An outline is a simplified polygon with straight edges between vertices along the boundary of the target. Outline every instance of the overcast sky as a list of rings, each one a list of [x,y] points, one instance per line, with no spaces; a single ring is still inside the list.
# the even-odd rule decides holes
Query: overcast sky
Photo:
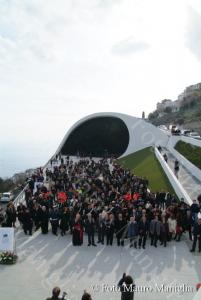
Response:
[[[81,117],[95,112],[106,111],[112,111],[125,113],[136,116],[141,116],[143,110],[148,113],[155,109],[156,103],[165,98],[175,99],[187,86],[201,81],[201,0],[65,0],[0,0],[0,103],[1,107],[0,128],[0,176],[7,176],[26,167],[42,164],[53,154],[68,128]]]

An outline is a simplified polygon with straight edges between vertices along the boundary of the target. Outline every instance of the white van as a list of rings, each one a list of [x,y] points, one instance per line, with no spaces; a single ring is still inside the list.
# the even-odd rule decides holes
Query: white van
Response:
[[[0,199],[0,202],[5,203],[9,203],[7,202],[13,201],[14,198],[12,193],[10,192],[6,192],[2,193],[2,195]]]

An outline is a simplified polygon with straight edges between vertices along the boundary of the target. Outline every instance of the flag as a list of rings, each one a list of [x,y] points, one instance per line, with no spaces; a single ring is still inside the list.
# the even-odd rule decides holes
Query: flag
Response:
[[[130,201],[131,199],[131,194],[129,192],[123,196],[126,201]]]
[[[61,203],[61,204],[66,202],[67,200],[67,196],[65,192],[58,192],[57,197],[58,202]]]

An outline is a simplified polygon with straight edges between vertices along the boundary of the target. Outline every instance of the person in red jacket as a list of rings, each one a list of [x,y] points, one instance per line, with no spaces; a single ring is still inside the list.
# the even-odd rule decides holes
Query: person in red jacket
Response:
[[[138,200],[140,196],[138,192],[135,192],[133,196],[133,200],[137,201]]]

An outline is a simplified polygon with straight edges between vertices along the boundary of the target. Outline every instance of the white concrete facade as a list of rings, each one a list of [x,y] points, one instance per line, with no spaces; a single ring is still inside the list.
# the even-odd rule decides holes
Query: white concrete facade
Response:
[[[96,113],[85,117],[80,120],[73,125],[66,134],[55,154],[58,154],[61,150],[64,144],[67,140],[71,133],[79,126],[88,120],[100,117],[114,117],[118,118],[124,122],[129,132],[129,142],[128,146],[126,150],[121,157],[123,157],[130,154],[145,148],[156,145],[160,145],[164,147],[168,144],[168,136],[162,131],[153,125],[149,123],[142,119],[131,116],[125,114],[110,112],[104,112],[102,113]]]

